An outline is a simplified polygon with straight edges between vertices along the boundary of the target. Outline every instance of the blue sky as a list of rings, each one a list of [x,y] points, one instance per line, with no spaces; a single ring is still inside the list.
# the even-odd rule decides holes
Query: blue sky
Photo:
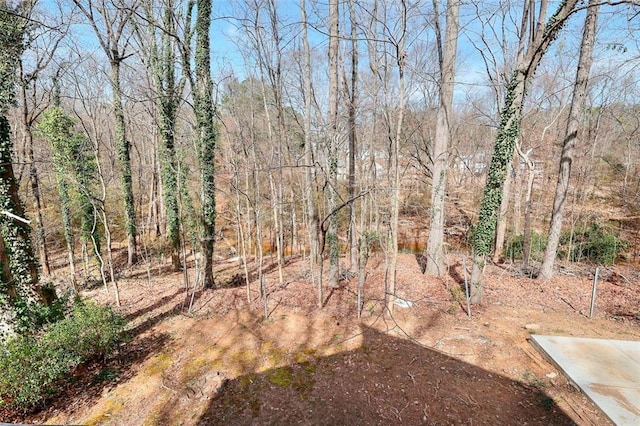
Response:
[[[212,49],[212,66],[217,79],[223,79],[232,71],[241,79],[247,74],[246,65],[242,56],[238,49],[238,42],[243,42],[244,32],[241,28],[242,22],[239,18],[244,14],[242,9],[243,1],[235,0],[213,0]],[[626,14],[620,13],[620,8],[602,7],[600,22],[601,26],[594,69],[612,68],[634,71],[639,54],[637,42],[628,29],[628,18],[632,16],[632,11]],[[459,95],[471,91],[486,91],[485,68],[478,51],[469,41],[481,32],[480,22],[471,3],[464,3],[461,12],[461,25],[462,29],[458,44],[457,91]],[[541,65],[541,71],[550,70],[560,61],[566,62],[567,70],[577,59],[577,51],[583,19],[583,13],[574,16]],[[299,32],[300,10],[300,2],[293,0],[276,0],[281,21],[288,25],[282,30],[286,37],[292,37]],[[431,1],[425,1],[421,9],[413,9],[414,17],[415,37],[407,39],[409,49],[416,43],[431,43],[434,34],[427,26]],[[77,25],[74,30],[75,37],[85,49],[101,54],[95,36],[87,25]],[[317,24],[319,29],[324,27],[322,20],[326,15],[326,0],[307,0],[307,8],[310,22]],[[318,50],[317,60],[323,61],[326,56],[326,35],[314,30],[312,25],[310,29],[310,41]],[[360,65],[363,70],[367,68],[365,48],[363,44]],[[52,0],[42,0],[44,6],[52,10],[57,8]],[[516,7],[514,21],[518,19],[518,11]],[[483,8],[487,6],[496,2],[486,2]],[[360,1],[360,5],[366,5],[367,1]],[[423,25],[428,30],[423,30],[419,25]],[[320,71],[325,65],[320,63]],[[65,0],[69,5],[72,0]],[[569,78],[573,77],[569,71]],[[636,15],[635,20],[640,21]],[[550,10],[554,8],[552,3]]]

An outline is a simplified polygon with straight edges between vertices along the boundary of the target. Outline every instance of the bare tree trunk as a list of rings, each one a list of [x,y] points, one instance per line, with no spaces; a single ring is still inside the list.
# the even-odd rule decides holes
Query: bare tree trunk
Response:
[[[520,158],[524,161],[527,166],[527,183],[525,197],[525,213],[524,224],[523,243],[522,254],[523,252],[522,267],[523,271],[527,271],[529,268],[529,264],[531,253],[531,200],[535,175],[535,162],[530,157],[530,151],[526,153],[522,152],[517,143],[516,148],[518,151]]]
[[[319,223],[315,197],[316,182],[315,175],[315,166],[312,140],[311,136],[312,92],[311,53],[308,38],[308,25],[306,11],[306,1],[302,0],[301,4],[302,32],[304,55],[304,89],[305,111],[303,122],[304,136],[305,186],[305,199],[308,221],[308,230],[310,249],[310,271],[312,284],[316,284],[316,271],[318,266],[319,246]],[[323,300],[322,287],[322,281],[317,279],[318,302],[318,306],[322,307]]]
[[[575,147],[581,119],[584,114],[590,69],[592,62],[592,58],[599,7],[597,1],[590,0],[582,40],[571,106],[560,160],[558,177],[554,199],[551,221],[543,262],[538,277],[542,279],[549,279],[553,274],[553,270],[562,227],[565,203],[568,194],[572,163],[575,155]]]
[[[388,268],[388,286],[385,299],[387,310],[392,314],[395,300],[396,289],[398,245],[399,204],[400,192],[399,147],[401,141],[405,107],[405,80],[404,76],[405,58],[405,54],[404,45],[407,27],[407,8],[406,1],[402,0],[401,30],[401,35],[396,47],[397,55],[396,59],[398,68],[399,78],[398,101],[398,114],[396,123],[395,136],[392,141],[390,168],[389,172],[391,179],[391,215],[389,227],[390,235],[389,244],[390,260]]]
[[[357,29],[354,0],[349,0],[349,10],[351,25],[351,86],[349,91],[348,108],[348,132],[349,138],[348,161],[348,199],[353,200],[355,195],[356,177],[356,146],[357,142],[356,135],[356,114],[358,82],[358,52]],[[349,204],[349,226],[348,230],[349,246],[349,270],[354,271],[358,265],[357,246],[355,201]]]
[[[273,216],[276,247],[276,257],[278,269],[279,285],[284,285],[283,268],[283,250],[282,227],[281,221],[282,217],[280,210],[281,203],[279,201],[281,198],[278,190],[279,186],[274,181],[273,173],[269,172],[269,181],[271,192],[272,205],[271,208]]]
[[[110,279],[114,289],[114,295],[117,306],[120,306],[120,298],[118,284],[115,272],[112,250],[112,242],[110,224],[107,215],[105,203],[107,195],[106,184],[100,161],[99,142],[96,134],[94,141],[94,154],[96,159],[97,173],[101,187],[101,197],[98,201],[100,205],[96,212],[99,210],[104,230],[107,255],[107,262],[109,270]],[[104,265],[101,261],[101,276],[104,276]]]
[[[460,0],[447,0],[445,37],[443,41],[439,25],[439,18],[437,10],[437,1],[433,0],[433,4],[436,16],[436,32],[438,47],[440,71],[439,105],[436,115],[436,125],[433,154],[432,192],[431,196],[429,236],[427,246],[426,265],[425,274],[441,276],[445,273],[443,248],[444,238],[445,199],[448,163],[448,154],[451,123],[451,109],[453,97],[455,72],[455,65],[457,54],[457,42],[459,27],[458,23]]]
[[[29,178],[31,190],[34,198],[33,205],[36,215],[35,238],[35,242],[39,255],[41,265],[44,272],[48,277],[51,273],[46,242],[46,235],[44,229],[44,222],[42,212],[42,204],[38,174],[37,168],[34,156],[32,122],[29,117],[29,112],[27,104],[27,90],[25,82],[19,86],[22,100],[22,109],[21,113],[22,123],[26,140],[27,154],[27,160],[29,164]]]
[[[337,181],[338,158],[337,153],[338,131],[338,96],[339,84],[338,80],[339,74],[338,66],[339,46],[339,0],[329,0],[329,7],[329,91],[328,124],[329,130],[327,140],[328,172],[328,191],[327,198],[330,215],[324,244],[328,244],[329,256],[329,274],[328,281],[330,288],[338,287],[339,263],[338,220],[336,209],[338,201]]]
[[[504,249],[504,243],[507,225],[507,218],[509,199],[513,177],[511,172],[513,169],[513,161],[507,174],[503,188],[503,194],[499,212],[495,240],[493,259],[495,263],[499,262],[503,255]]]
[[[522,192],[524,183],[523,182],[524,177],[522,173],[519,169],[519,164],[518,167],[514,167],[514,175],[512,181],[513,185],[515,182],[516,187],[514,191],[513,220],[513,235],[520,235],[522,232],[521,216],[522,206]]]

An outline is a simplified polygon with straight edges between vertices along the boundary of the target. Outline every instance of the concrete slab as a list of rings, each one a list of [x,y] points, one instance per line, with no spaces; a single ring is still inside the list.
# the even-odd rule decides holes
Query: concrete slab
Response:
[[[640,425],[640,342],[600,339],[531,335],[531,343],[555,365],[580,389],[618,426]]]

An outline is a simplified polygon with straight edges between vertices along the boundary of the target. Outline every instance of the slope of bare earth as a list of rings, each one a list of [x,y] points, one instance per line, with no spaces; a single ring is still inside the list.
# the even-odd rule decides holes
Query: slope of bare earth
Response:
[[[549,281],[541,282],[514,274],[516,269],[507,265],[487,267],[484,305],[471,307],[472,315],[468,318],[464,301],[464,276],[460,258],[451,255],[448,273],[444,280],[423,276],[415,256],[403,253],[398,260],[398,296],[413,303],[408,309],[396,306],[391,315],[383,309],[384,281],[384,258],[378,254],[369,261],[372,271],[365,280],[363,317],[358,321],[355,308],[356,279],[343,282],[344,286],[325,295],[325,307],[317,309],[317,293],[309,283],[303,260],[290,260],[279,283],[277,268],[268,274],[268,318],[264,320],[264,306],[254,283],[249,304],[239,265],[225,262],[218,269],[218,289],[196,292],[191,315],[186,313],[191,298],[185,293],[182,273],[158,272],[167,265],[154,265],[150,281],[144,268],[120,281],[122,305],[119,309],[130,321],[131,341],[123,346],[120,355],[104,365],[89,365],[73,379],[47,409],[24,420],[52,424],[166,425],[257,424],[430,424],[533,424],[609,424],[601,412],[535,351],[527,340],[530,333],[640,340],[640,274],[632,268],[618,267],[602,271],[594,318],[588,318],[593,278],[585,270],[564,271]],[[85,296],[110,304],[113,297],[99,289],[85,291]]]

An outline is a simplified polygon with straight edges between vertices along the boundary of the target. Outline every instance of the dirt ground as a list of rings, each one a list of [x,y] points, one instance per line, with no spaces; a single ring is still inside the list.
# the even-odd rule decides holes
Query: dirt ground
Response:
[[[265,306],[253,282],[248,303],[240,264],[222,261],[218,267],[218,289],[196,292],[191,313],[187,313],[191,295],[185,292],[183,272],[169,272],[167,264],[150,265],[150,281],[144,264],[119,280],[122,306],[116,309],[128,317],[131,340],[105,364],[92,364],[79,371],[47,408],[22,420],[32,423],[134,425],[262,425],[277,424],[332,425],[418,424],[435,425],[607,425],[609,420],[582,393],[570,385],[565,377],[535,351],[528,340],[530,333],[635,340],[640,340],[640,271],[623,265],[601,270],[594,318],[588,318],[594,268],[563,269],[551,281],[542,282],[521,275],[513,264],[487,266],[484,305],[471,307],[471,317],[467,316],[461,257],[451,255],[445,280],[422,276],[416,255],[399,255],[397,296],[412,303],[412,307],[395,306],[392,314],[384,309],[384,257],[378,253],[370,259],[371,270],[365,282],[362,318],[357,319],[355,277],[333,292],[325,291],[325,307],[317,309],[317,293],[310,283],[303,259],[292,259],[283,272],[282,284],[276,267],[268,274],[268,319],[264,318]],[[113,296],[100,287],[85,291],[84,296],[113,305]]]

